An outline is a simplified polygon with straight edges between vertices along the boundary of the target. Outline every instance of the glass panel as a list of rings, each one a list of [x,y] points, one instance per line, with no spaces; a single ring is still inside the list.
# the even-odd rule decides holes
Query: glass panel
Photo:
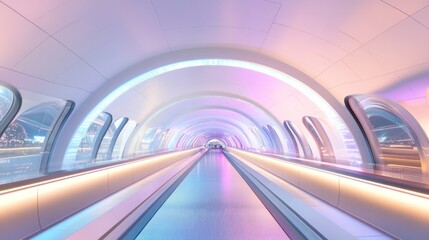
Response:
[[[280,139],[276,131],[271,125],[267,125],[267,130],[270,134],[270,136],[276,149],[276,153],[281,154],[283,154],[283,147]]]
[[[113,137],[117,129],[116,124],[112,124],[111,124],[104,136],[99,148],[96,159],[97,161],[106,160],[110,157],[108,155],[109,153],[109,147]],[[114,122],[116,123],[118,121]]]
[[[132,121],[128,121],[119,135],[115,143],[112,154],[112,159],[122,159],[122,156],[126,145],[129,138],[133,132],[136,128],[137,125],[136,122]]]
[[[308,143],[303,135],[297,126],[292,122],[288,120],[284,120],[284,126],[286,130],[286,131],[290,137],[293,144],[296,150],[297,155],[299,152],[303,153],[303,156],[308,159],[312,158],[313,156],[311,149]]]
[[[24,102],[26,104],[18,118],[13,121],[7,128],[0,139],[0,183],[7,183],[36,177],[41,175],[40,170],[41,160],[45,150],[45,146],[52,131],[67,102],[62,100],[55,100],[31,106],[34,102],[27,100],[24,95]]]
[[[108,125],[111,121],[111,116],[106,113],[101,113],[94,121],[89,127],[82,139],[78,148],[75,160],[75,164],[74,168],[80,168],[85,167],[95,162],[93,157],[94,151],[96,151],[97,145],[97,141],[100,137],[104,135],[103,129],[106,129]]]
[[[359,121],[367,136],[378,168],[395,169],[403,171],[412,171],[412,167],[425,171],[423,164],[427,165],[424,150],[428,145],[427,137],[422,129],[415,119],[402,107],[398,104],[389,100],[373,96],[356,95],[345,98],[349,108]]]
[[[14,97],[14,95],[12,91],[2,86],[0,86],[0,121],[2,121],[11,108],[13,103]]]
[[[303,122],[313,137],[318,147],[321,159],[321,161],[326,162],[335,163],[336,161],[335,156],[331,142],[325,130],[317,118],[312,117],[308,116],[304,116],[303,118]]]
[[[104,136],[99,148],[97,156],[97,160],[110,160],[112,157],[112,152],[113,148],[118,136],[119,135],[128,119],[123,117],[117,120],[112,124],[111,125]]]

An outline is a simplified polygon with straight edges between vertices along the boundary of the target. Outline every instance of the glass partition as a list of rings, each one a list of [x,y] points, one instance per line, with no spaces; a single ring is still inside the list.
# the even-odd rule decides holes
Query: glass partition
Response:
[[[303,118],[303,122],[306,127],[309,131],[313,137],[318,147],[318,148],[320,155],[321,161],[325,162],[334,163],[336,162],[334,151],[330,140],[325,130],[322,125],[317,118],[309,116],[304,116]]]
[[[117,120],[112,124],[111,124],[109,128],[104,136],[97,154],[97,161],[105,160],[109,160],[112,159],[112,154],[113,148],[118,137],[124,126],[128,120],[129,119],[124,117]]]
[[[77,150],[74,166],[66,166],[69,168],[80,168],[85,167],[92,164],[96,162],[95,156],[101,143],[101,141],[109,126],[112,120],[112,118],[110,114],[103,112],[98,115],[98,116],[92,123],[88,128],[86,132],[81,140],[80,144]]]
[[[0,87],[0,121],[2,121],[9,112],[11,108],[14,101],[14,95],[12,91],[5,87],[1,86]]]
[[[9,124],[1,136],[0,141],[0,184],[18,181],[36,177],[44,174],[47,161],[53,140],[62,122],[71,110],[72,102],[57,99],[46,102],[37,103],[51,98],[31,93],[23,93],[23,107],[18,117]],[[63,113],[67,110],[67,114]]]
[[[361,95],[353,95],[347,97],[345,101],[349,109],[354,115],[359,122],[366,135],[374,156],[375,162],[378,168],[394,168],[399,167],[416,168],[427,173],[427,165],[426,152],[429,148],[429,144],[426,135],[421,127],[417,122],[405,109],[395,102],[375,96]]]
[[[292,142],[297,154],[301,152],[305,158],[309,159],[313,157],[312,151],[309,145],[304,136],[296,125],[292,122],[286,119],[283,123],[286,130],[286,131],[290,137],[291,141]]]
[[[4,85],[0,85],[0,134],[2,134],[6,128],[16,115],[18,112],[20,108],[22,103],[22,99],[20,93],[14,88],[5,84]]]
[[[98,161],[107,160],[108,158],[108,154],[110,142],[112,141],[112,138],[116,130],[116,128],[114,124],[111,124],[109,128],[107,130],[101,142],[99,149],[97,153],[96,159],[97,163]]]
[[[137,123],[129,120],[125,125],[123,129],[120,133],[115,143],[112,153],[112,159],[121,159],[123,158],[123,154],[127,143],[130,137],[136,128],[137,127]]]
[[[276,131],[271,125],[267,125],[267,130],[270,134],[270,136],[276,149],[276,153],[281,154],[283,154],[284,153],[282,144],[280,139]]]

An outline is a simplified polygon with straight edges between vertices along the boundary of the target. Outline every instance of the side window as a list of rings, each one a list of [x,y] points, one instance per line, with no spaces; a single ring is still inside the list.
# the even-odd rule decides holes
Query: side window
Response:
[[[112,116],[110,114],[103,112],[98,115],[98,116],[92,123],[88,128],[81,141],[77,151],[74,164],[76,165],[72,168],[80,168],[85,167],[89,165],[94,164],[95,160],[96,154],[101,143],[101,141],[109,126],[112,120]]]
[[[15,89],[11,87],[8,87],[0,85],[0,133],[4,133],[3,132],[7,127],[12,120],[16,115],[21,107],[22,101],[20,93]]]
[[[429,148],[429,143],[423,130],[411,114],[406,111],[402,106],[392,101],[375,96],[359,95],[352,95],[345,99],[347,106],[362,127],[368,139],[376,164],[380,164],[386,167],[415,167],[428,170],[425,149]]]
[[[120,133],[115,143],[112,153],[112,159],[122,159],[123,153],[129,138],[136,128],[137,127],[137,123],[133,121],[128,121],[121,132]]]
[[[318,147],[321,159],[324,162],[328,162],[335,163],[336,161],[334,151],[330,140],[325,130],[322,125],[317,118],[309,116],[304,116],[302,120],[304,124],[309,131],[313,137]]]
[[[267,125],[267,130],[270,134],[271,139],[272,137],[273,144],[274,144],[276,149],[276,153],[281,154],[283,154],[283,147],[280,139],[276,131],[271,125]]]
[[[283,123],[286,130],[292,141],[293,145],[298,153],[300,151],[302,152],[305,158],[312,158],[313,156],[311,149],[308,143],[303,135],[297,126],[292,122],[286,119]]]
[[[52,144],[60,125],[65,118],[64,111],[71,111],[73,102],[56,99],[52,100],[52,98],[31,93],[23,93],[23,106],[18,117],[7,126],[0,139],[0,179],[1,183],[13,182],[41,176],[46,172],[44,168],[47,164],[47,161]],[[44,101],[50,98],[50,101],[40,103],[40,101]]]
[[[117,120],[112,124],[111,125],[104,136],[97,154],[97,160],[108,160],[112,159],[112,154],[113,148],[118,137],[128,120],[129,119],[124,117]]]

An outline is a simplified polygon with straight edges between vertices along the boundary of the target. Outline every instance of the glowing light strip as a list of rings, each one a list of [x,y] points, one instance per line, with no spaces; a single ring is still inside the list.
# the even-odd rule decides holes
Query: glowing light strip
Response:
[[[116,99],[129,90],[141,83],[147,80],[168,72],[192,67],[209,66],[216,66],[235,67],[249,70],[261,73],[279,80],[285,83],[303,93],[321,109],[324,114],[341,128],[346,127],[345,125],[334,109],[315,91],[300,81],[292,77],[285,73],[264,65],[239,60],[225,59],[198,59],[174,63],[154,69],[133,78],[120,86],[104,98],[87,116],[78,128],[68,146],[64,159],[62,168],[65,169],[72,167],[77,153],[78,148],[83,137],[91,124],[103,110],[109,106]]]

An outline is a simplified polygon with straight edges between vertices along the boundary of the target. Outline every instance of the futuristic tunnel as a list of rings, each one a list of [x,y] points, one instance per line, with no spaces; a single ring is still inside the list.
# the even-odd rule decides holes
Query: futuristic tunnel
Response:
[[[345,1],[235,0],[203,1],[191,0],[99,1],[20,1],[3,0],[0,6],[0,239],[426,239],[429,233],[429,109],[427,98],[429,82],[429,1]]]

